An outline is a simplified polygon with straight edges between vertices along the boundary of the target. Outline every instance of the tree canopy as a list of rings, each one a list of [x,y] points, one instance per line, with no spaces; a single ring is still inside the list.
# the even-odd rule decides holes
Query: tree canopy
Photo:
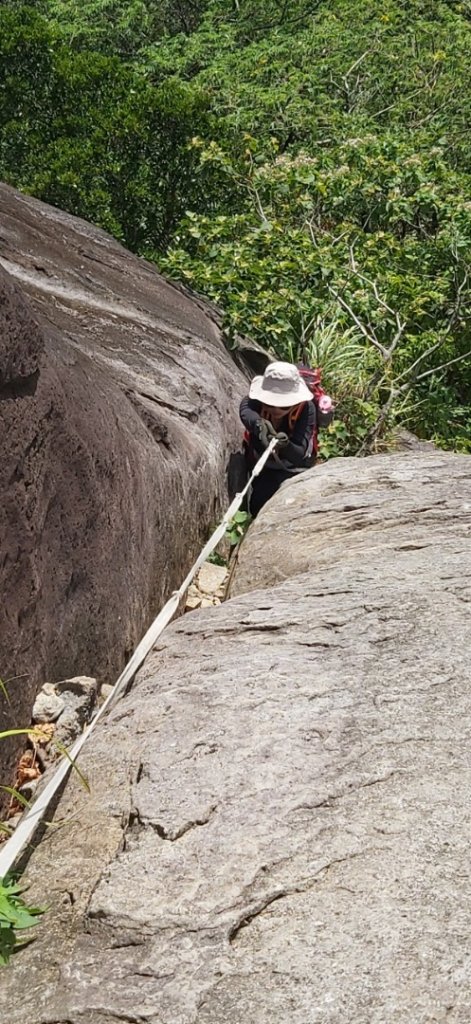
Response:
[[[471,257],[471,143],[470,130],[471,3],[454,0],[194,0],[41,0],[28,6],[9,0],[0,7],[0,174],[7,182],[105,227],[126,244],[221,305],[229,344],[237,332],[249,333],[282,357],[322,359],[327,382],[339,398],[340,416],[324,442],[324,454],[369,450],[397,421],[444,446],[471,451],[471,347],[469,278]]]

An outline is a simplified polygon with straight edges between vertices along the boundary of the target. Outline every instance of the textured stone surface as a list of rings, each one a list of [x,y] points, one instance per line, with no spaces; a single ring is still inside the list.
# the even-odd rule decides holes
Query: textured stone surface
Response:
[[[221,596],[227,576],[227,567],[207,562],[205,562],[199,571],[197,580],[198,586],[201,592],[210,595],[217,594]]]
[[[35,723],[49,723],[54,722],[59,718],[65,707],[65,700],[57,693],[53,684],[46,683],[41,689],[35,700],[32,711],[32,721]]]
[[[336,460],[301,475],[279,492],[276,502],[269,503],[260,515],[256,530],[251,530],[239,554],[237,569],[231,588],[232,595],[279,582],[306,571],[326,569],[339,574],[373,569],[378,576],[383,572],[400,583],[403,575],[437,571],[450,546],[455,547],[457,538],[468,538],[471,514],[470,459],[441,452],[381,456],[360,460],[354,459]]]
[[[194,581],[190,586],[187,592],[185,604],[185,611],[190,611],[198,608],[219,605],[224,598],[229,575],[227,567],[205,562],[200,569]]]
[[[85,726],[89,722],[97,700],[97,680],[93,678],[84,676],[78,676],[70,679],[61,681],[56,684],[56,689],[64,701],[65,706],[57,721],[54,738],[68,748],[80,734]]]
[[[224,348],[214,309],[162,279],[151,265],[135,257],[98,229],[0,184],[0,596],[0,676],[9,682],[11,706],[0,697],[0,726],[27,723],[39,684],[84,671],[113,682],[159,606],[186,573],[225,495],[226,466],[241,438],[236,406],[247,385]],[[6,748],[4,742],[0,750],[0,775]]]
[[[12,388],[19,387],[30,380],[33,387],[39,368],[40,358],[43,353],[44,343],[42,332],[27,304],[13,284],[6,276],[2,274],[0,296],[0,385],[2,393],[13,394]]]
[[[72,777],[58,812],[70,824],[51,834],[30,860],[31,898],[54,906],[37,939],[1,976],[10,1024],[246,1024],[469,1024],[471,1003],[469,856],[471,825],[470,569],[471,463],[468,457],[422,454],[333,463],[287,485],[261,514],[245,542],[233,587],[247,591],[218,608],[187,614],[166,631],[130,691],[91,740],[82,761],[93,790],[89,798]]]

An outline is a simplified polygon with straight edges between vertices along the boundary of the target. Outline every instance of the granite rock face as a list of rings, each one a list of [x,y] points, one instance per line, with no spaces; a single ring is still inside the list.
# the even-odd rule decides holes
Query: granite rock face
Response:
[[[27,725],[36,691],[42,682],[87,673],[112,683],[159,607],[185,573],[225,498],[227,464],[241,437],[236,408],[247,384],[227,353],[213,309],[163,279],[151,265],[131,255],[104,232],[0,184],[0,538],[0,677],[8,682],[11,704],[1,703],[2,725]],[[7,748],[3,742],[0,751],[4,771]]]
[[[362,460],[353,458],[333,461],[299,476],[280,490],[276,500],[264,508],[255,530],[250,531],[238,557],[237,574],[230,589],[232,595],[278,583],[302,573],[328,570],[337,574],[373,572],[401,583],[402,575],[416,579],[417,574],[439,573],[450,546],[455,547],[457,538],[468,539],[471,519],[471,462],[467,456],[453,456],[444,452],[422,452],[373,457]],[[469,581],[463,566],[463,587],[469,594]]]
[[[245,591],[219,607],[190,613],[167,629],[128,693],[93,736],[81,762],[92,786],[89,798],[72,777],[58,811],[71,822],[41,844],[28,865],[32,899],[53,904],[36,941],[1,975],[10,1024],[226,1024],[469,1024],[471,1000],[470,959],[469,845],[471,825],[470,569],[471,463],[467,456],[421,454],[335,462],[288,483],[262,512],[244,543],[232,591]]]

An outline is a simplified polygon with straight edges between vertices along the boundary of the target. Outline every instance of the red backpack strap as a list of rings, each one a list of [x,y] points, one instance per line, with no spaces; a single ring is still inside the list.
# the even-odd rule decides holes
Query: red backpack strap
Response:
[[[299,405],[295,406],[291,409],[289,413],[288,420],[290,430],[292,430],[302,411],[306,403],[300,403]]]

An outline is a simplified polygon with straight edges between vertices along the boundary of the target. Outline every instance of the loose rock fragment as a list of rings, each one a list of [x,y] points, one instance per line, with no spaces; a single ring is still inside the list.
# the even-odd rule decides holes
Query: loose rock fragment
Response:
[[[205,562],[199,571],[197,579],[198,587],[201,592],[206,595],[212,595],[218,592],[224,584],[228,574],[227,567]]]
[[[114,685],[104,683],[102,686],[100,692],[100,697],[104,702],[114,690]]]
[[[56,688],[64,701],[64,708],[57,722],[55,738],[67,746],[74,742],[90,719],[97,699],[97,680],[91,677],[79,676],[56,683]]]
[[[46,723],[55,722],[65,707],[65,702],[63,698],[59,696],[54,686],[49,683],[45,683],[37,696],[33,706],[32,717],[34,723]]]

